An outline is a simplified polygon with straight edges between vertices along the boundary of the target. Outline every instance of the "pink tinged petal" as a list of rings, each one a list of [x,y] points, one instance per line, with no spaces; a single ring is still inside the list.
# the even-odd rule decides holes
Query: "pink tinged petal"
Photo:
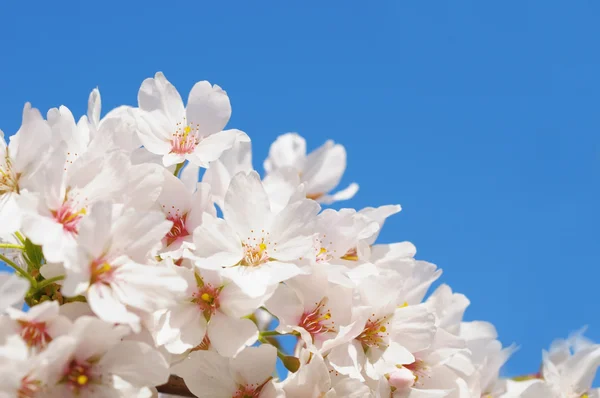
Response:
[[[227,124],[231,115],[231,107],[229,99],[225,91],[216,85],[212,86],[208,81],[200,81],[194,85],[189,94],[186,110],[187,119],[190,123],[197,124],[201,138],[221,131]]]
[[[29,282],[15,274],[4,273],[0,273],[0,312],[22,301],[29,288]]]
[[[195,265],[201,268],[212,269],[217,269],[235,265],[243,258],[244,252],[239,237],[229,225],[222,219],[214,217],[207,213],[204,213],[202,225],[195,230],[194,235],[194,243],[196,247],[194,254]]]
[[[348,187],[335,193],[331,195],[325,195],[321,196],[316,199],[319,203],[330,204],[339,201],[348,200],[354,197],[356,193],[357,193],[359,189],[359,185],[355,183],[351,183]]]
[[[133,341],[123,341],[116,345],[103,356],[98,365],[102,368],[104,372],[116,375],[130,383],[137,386],[153,385],[158,385],[166,383],[169,377],[169,365],[161,354],[156,350],[145,343]]]
[[[258,330],[255,324],[250,319],[242,319],[230,317],[218,311],[211,317],[208,327],[208,336],[213,347],[222,355],[228,357],[234,357],[246,347],[251,345],[257,341],[258,337]]]
[[[235,142],[240,136],[247,137],[246,134],[239,130],[225,130],[200,139],[199,143],[197,144],[192,152],[186,155],[186,159],[197,166],[200,167],[208,168],[210,163],[215,161],[220,158],[223,152],[232,148]]]
[[[89,287],[87,294],[87,300],[93,312],[101,319],[107,322],[125,324],[131,326],[136,333],[140,331],[140,318],[136,315],[129,311],[123,303],[119,301],[111,288],[101,283],[97,283]]]
[[[272,374],[274,370],[277,357],[277,350],[273,345],[264,344],[258,347],[248,347],[231,360],[231,366],[234,372],[238,375],[239,379],[247,384],[256,384],[260,385],[266,381]]]
[[[224,218],[244,241],[250,235],[252,230],[259,231],[270,225],[273,216],[270,209],[269,199],[263,187],[259,176],[257,172],[253,171],[247,174],[243,173],[239,173],[234,176],[229,186],[225,199],[224,214]]]
[[[292,327],[299,325],[300,320],[304,311],[304,305],[294,290],[285,284],[280,284],[271,297],[265,304],[265,306],[269,312],[278,318],[279,322],[278,329],[282,329],[286,330]]]
[[[146,78],[143,82],[138,93],[138,99],[139,107],[146,111],[153,111],[158,110],[163,112],[171,121],[178,121],[184,118],[185,111],[182,99],[175,87],[168,81],[162,72],[157,72],[154,78]]]
[[[269,152],[269,156],[264,163],[265,172],[270,173],[278,169],[288,166],[292,167],[299,171],[304,169],[306,154],[306,143],[303,137],[295,133],[288,133],[280,136],[272,143]]]
[[[183,378],[187,386],[193,394],[200,398],[231,398],[236,391],[237,387],[231,375],[229,365],[229,359],[226,358],[213,351],[196,351],[191,353],[187,359],[173,366],[171,371]]]

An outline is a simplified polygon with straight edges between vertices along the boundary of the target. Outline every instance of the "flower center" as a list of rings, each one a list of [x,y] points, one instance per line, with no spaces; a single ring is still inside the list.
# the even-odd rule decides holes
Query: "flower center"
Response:
[[[73,359],[66,368],[61,382],[66,384],[67,386],[73,393],[78,394],[91,383],[95,380],[91,372],[92,366],[86,362],[81,363]]]
[[[4,161],[4,165],[0,164],[0,195],[13,192],[19,192],[18,185],[18,176],[12,171],[10,159],[7,151]]]
[[[316,255],[316,259],[317,263],[328,263],[333,257],[328,251],[325,247],[321,247],[318,251]]]
[[[167,219],[173,222],[173,226],[166,236],[167,245],[170,245],[180,238],[186,237],[190,235],[189,231],[186,228],[186,223],[187,213],[182,216],[175,215],[173,216],[169,214],[167,217]]]
[[[85,208],[81,208],[78,210],[73,208],[69,202],[65,202],[58,210],[52,212],[55,219],[58,223],[62,224],[65,231],[73,234],[77,234],[78,228],[79,223],[83,217],[87,214],[87,210]]]
[[[260,395],[263,388],[270,379],[259,385],[259,384],[238,385],[238,389],[232,396],[232,398],[258,398]]]
[[[24,377],[21,381],[21,386],[17,393],[17,398],[34,398],[41,390],[41,385],[40,381],[29,379],[29,377]]]
[[[353,248],[349,250],[348,251],[343,257],[340,257],[345,260],[354,261],[358,261],[358,259],[357,248]]]
[[[112,277],[115,269],[111,264],[104,259],[98,259],[90,264],[91,272],[91,277],[90,284],[101,283],[108,284],[112,281]]]
[[[401,367],[410,370],[413,374],[415,378],[414,380],[415,384],[419,382],[420,378],[422,380],[423,378],[427,376],[429,368],[426,366],[425,362],[419,359],[417,359],[411,364],[405,365],[401,365]]]
[[[331,313],[329,309],[325,309],[329,298],[325,297],[319,302],[314,304],[317,306],[310,312],[304,312],[298,325],[303,328],[314,337],[316,335],[329,332],[335,332],[334,322],[331,318]]]
[[[201,343],[197,346],[191,349],[191,351],[208,350],[210,349],[210,340],[208,336],[209,335],[205,335]]]
[[[46,346],[52,339],[47,332],[45,322],[36,322],[18,321],[21,328],[20,335],[29,347],[42,348]]]
[[[175,132],[171,135],[171,153],[182,154],[187,154],[192,153],[200,141],[198,130],[199,124],[194,125],[186,122],[185,117],[183,123],[177,123]]]
[[[389,337],[388,329],[389,325],[389,317],[385,317],[377,319],[370,318],[368,319],[362,332],[356,339],[361,342],[361,343],[365,349],[369,347],[379,347],[387,345],[385,341],[387,337]],[[372,315],[374,318],[375,314]]]
[[[220,305],[219,296],[221,288],[219,287],[215,287],[210,284],[205,284],[200,286],[197,292],[192,296],[194,297],[192,301],[197,304],[204,313],[207,318],[214,314]]]
[[[242,243],[244,251],[244,257],[239,265],[248,266],[258,266],[268,261],[270,257],[267,250],[267,243],[264,242],[264,238],[262,238],[260,242],[254,245],[249,243]]]

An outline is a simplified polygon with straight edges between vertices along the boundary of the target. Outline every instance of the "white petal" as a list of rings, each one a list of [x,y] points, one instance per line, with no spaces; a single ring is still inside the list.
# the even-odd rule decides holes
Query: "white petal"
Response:
[[[270,377],[274,370],[277,357],[277,350],[273,345],[264,344],[258,347],[248,347],[234,358],[231,362],[232,369],[239,376],[241,380],[247,384],[261,384]]]
[[[208,327],[208,336],[213,347],[222,355],[228,357],[234,357],[246,347],[251,345],[257,341],[258,337],[258,330],[256,326],[251,320],[235,318],[227,316],[218,311],[211,317]]]
[[[325,195],[317,198],[318,203],[330,204],[339,201],[348,200],[354,197],[357,192],[358,192],[359,188],[358,184],[352,182],[348,187],[331,195]]]
[[[28,281],[14,274],[4,273],[0,273],[0,314],[7,308],[10,307],[19,302],[22,301],[30,286]]]
[[[311,194],[323,194],[328,192],[335,188],[339,183],[346,167],[346,153],[345,148],[341,145],[329,141],[308,155],[306,161],[306,167],[302,176],[303,180],[307,182],[307,191]]]
[[[202,136],[207,136],[221,131],[227,124],[231,115],[231,107],[229,99],[225,91],[216,85],[212,86],[208,81],[200,81],[194,85],[189,94],[186,110],[187,118],[188,122],[197,126],[198,130]]]
[[[122,341],[105,354],[100,361],[99,365],[105,372],[114,374],[137,386],[158,385],[166,383],[169,377],[169,366],[164,357],[156,350],[144,343],[133,341]]]
[[[304,306],[300,299],[294,290],[285,284],[280,284],[271,297],[265,304],[265,306],[269,312],[278,318],[279,322],[278,328],[297,326],[304,311]]]
[[[279,213],[275,217],[270,229],[271,234],[270,238],[273,243],[277,243],[276,251],[270,252],[271,257],[284,261],[293,261],[297,260],[313,250],[313,245],[314,223],[320,207],[317,203],[311,200],[302,200],[290,204]]]
[[[162,111],[168,116],[171,121],[178,122],[183,121],[185,114],[182,98],[176,89],[166,78],[162,72],[157,72],[154,78],[148,78],[143,81],[138,94],[138,99],[139,107],[146,111],[153,111],[158,110]]]
[[[193,394],[200,398],[231,398],[237,389],[235,382],[231,376],[229,366],[229,360],[213,351],[196,351],[191,353],[187,359],[173,366],[172,371],[183,378],[187,386]]]
[[[139,324],[140,320],[138,316],[128,311],[126,307],[118,300],[110,287],[100,283],[96,283],[90,287],[87,293],[87,299],[91,308],[99,318],[107,322],[125,324],[131,326],[134,331],[139,331],[140,327]]]
[[[306,142],[301,136],[295,133],[288,133],[280,136],[272,143],[269,152],[269,157],[265,160],[264,165],[265,170],[268,174],[282,167],[290,166],[299,171],[304,169],[306,154]]]
[[[186,155],[186,159],[197,166],[201,167],[208,168],[210,163],[216,160],[221,156],[223,152],[230,149],[240,135],[244,136],[247,135],[239,130],[225,130],[211,135],[202,139],[191,154]]]
[[[241,172],[234,176],[230,184],[225,198],[224,217],[227,222],[237,233],[243,239],[250,235],[252,230],[259,231],[269,225],[272,217],[269,201],[259,176],[257,172],[253,171],[247,174]]]
[[[195,263],[199,268],[215,269],[236,264],[243,258],[243,250],[240,239],[230,226],[224,220],[214,217],[207,213],[204,213],[202,225],[195,230],[194,235],[194,241],[196,248],[194,254]]]

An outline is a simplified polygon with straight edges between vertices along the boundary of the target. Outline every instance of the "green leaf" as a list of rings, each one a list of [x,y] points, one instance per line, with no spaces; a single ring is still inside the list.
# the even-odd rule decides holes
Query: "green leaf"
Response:
[[[32,243],[29,239],[26,239],[24,243],[25,250],[24,251],[24,258],[31,269],[39,270],[45,262],[41,247]]]

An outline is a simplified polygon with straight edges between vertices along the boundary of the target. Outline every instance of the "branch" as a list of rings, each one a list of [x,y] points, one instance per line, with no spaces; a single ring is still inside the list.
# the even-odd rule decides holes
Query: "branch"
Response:
[[[175,375],[171,375],[167,383],[157,387],[158,392],[186,397],[197,397],[191,393],[185,384],[183,379]]]

